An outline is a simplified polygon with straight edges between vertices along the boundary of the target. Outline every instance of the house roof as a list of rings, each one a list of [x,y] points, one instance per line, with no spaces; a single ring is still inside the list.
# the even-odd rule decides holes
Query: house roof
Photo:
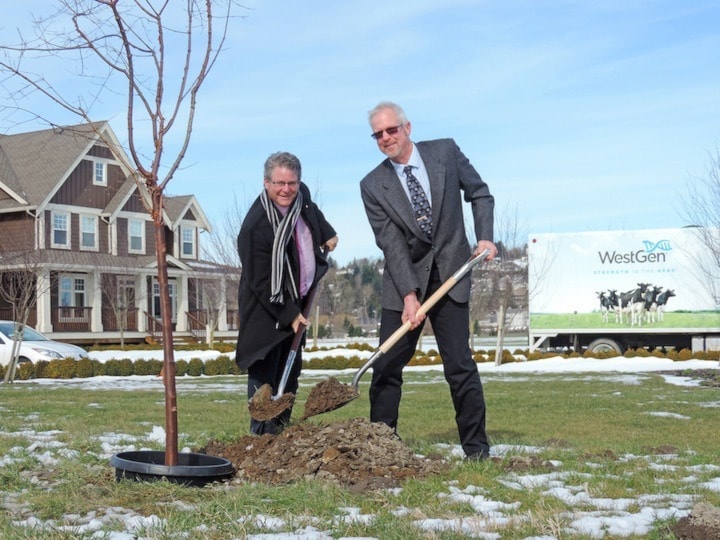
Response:
[[[77,164],[98,140],[107,140],[114,153],[124,154],[107,121],[100,121],[9,135],[0,135],[0,192],[4,192],[5,196],[0,193],[0,211],[36,209],[48,201]],[[175,230],[190,209],[200,227],[210,231],[212,227],[194,195],[164,196],[164,215],[166,226]],[[138,186],[129,171],[126,180],[103,210],[104,214],[114,218]],[[143,198],[147,198],[147,193],[140,184]],[[125,157],[121,162],[129,161]]]
[[[80,156],[84,155],[93,143],[98,139],[97,130],[102,129],[106,122],[96,122],[10,135],[0,135],[0,189],[20,195],[22,199],[15,204],[6,200],[5,208],[19,205],[34,208],[40,205],[56,187],[71,171]],[[32,179],[25,182],[21,179]]]
[[[168,196],[164,197],[164,207],[166,224],[172,229],[176,229],[189,210],[192,209],[195,221],[199,222],[201,226],[209,232],[211,232],[211,226],[206,216],[199,205],[194,195],[185,195],[183,196]]]

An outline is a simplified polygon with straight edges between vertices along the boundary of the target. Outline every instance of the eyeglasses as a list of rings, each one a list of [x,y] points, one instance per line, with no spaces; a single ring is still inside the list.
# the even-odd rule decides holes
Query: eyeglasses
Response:
[[[404,124],[402,124],[395,126],[391,127],[380,130],[371,134],[371,137],[377,140],[381,139],[383,137],[383,133],[387,133],[390,136],[395,135],[398,131]]]
[[[274,181],[270,180],[270,183],[276,188],[288,188],[295,189],[299,186],[299,182],[297,181],[283,182],[285,181]]]

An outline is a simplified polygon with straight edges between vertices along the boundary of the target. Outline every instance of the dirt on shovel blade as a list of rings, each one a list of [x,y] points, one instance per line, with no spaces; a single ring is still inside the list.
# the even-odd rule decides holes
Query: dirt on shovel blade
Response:
[[[249,401],[248,405],[250,416],[257,421],[266,421],[277,417],[282,413],[292,407],[295,399],[295,395],[291,393],[285,393],[279,396],[277,400],[272,400],[272,389],[270,385],[264,384],[257,390]]]
[[[315,385],[311,390],[305,404],[304,414],[300,420],[304,420],[313,416],[334,410],[339,408],[358,397],[360,395],[353,386],[341,383],[335,377],[331,377]]]

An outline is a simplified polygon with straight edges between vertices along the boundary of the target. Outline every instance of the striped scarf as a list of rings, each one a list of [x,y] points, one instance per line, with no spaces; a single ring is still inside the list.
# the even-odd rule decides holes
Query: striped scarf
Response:
[[[271,292],[270,303],[284,304],[283,285],[283,279],[285,272],[288,278],[290,291],[293,301],[298,299],[298,288],[293,275],[286,249],[289,241],[292,237],[295,225],[300,215],[303,202],[302,193],[298,191],[297,196],[285,216],[281,218],[280,214],[268,196],[264,189],[259,197],[275,233],[272,251],[271,278]]]

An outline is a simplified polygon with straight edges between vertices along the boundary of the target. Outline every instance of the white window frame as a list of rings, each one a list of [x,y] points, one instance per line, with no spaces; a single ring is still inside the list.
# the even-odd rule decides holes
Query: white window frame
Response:
[[[119,308],[127,310],[134,308],[135,304],[136,290],[135,279],[133,276],[125,275],[116,276],[117,299],[117,304]]]
[[[152,282],[152,316],[162,321],[160,290],[159,282],[154,278]],[[178,292],[177,284],[175,279],[170,278],[168,281],[168,286],[171,308],[171,319],[173,323],[177,322],[176,318],[177,312],[177,290]]]
[[[86,310],[88,298],[88,283],[87,276],[80,274],[60,274],[58,281],[58,317],[61,322],[71,323],[82,322],[86,322],[87,311]]]
[[[99,231],[98,227],[99,221],[97,216],[86,214],[81,214],[79,218],[80,222],[79,249],[85,251],[98,251],[99,247],[98,245]],[[86,235],[92,235],[92,245],[86,245],[85,242]],[[86,230],[86,220],[91,220],[91,224],[92,230]]]
[[[181,258],[196,258],[196,231],[195,227],[185,226],[180,226],[180,254]],[[186,245],[190,247],[190,253],[186,253],[185,249]]]
[[[51,248],[67,249],[71,249],[71,215],[69,212],[59,211],[51,211]],[[65,232],[65,243],[60,243],[56,242],[56,232]],[[64,222],[65,227],[64,229],[56,227],[56,218],[64,218]]]
[[[93,166],[93,185],[102,186],[107,186],[108,182],[108,173],[107,162],[98,160],[92,160]]]
[[[58,295],[58,303],[59,307],[86,307],[87,299],[87,279],[85,275],[71,274],[63,274],[59,276]],[[79,300],[81,301],[78,306]]]
[[[145,219],[128,218],[127,226],[128,240],[128,253],[133,254],[146,254],[146,232]],[[139,249],[133,247],[133,238],[140,238],[141,248]],[[140,235],[133,235],[133,225],[139,226],[140,230]]]

